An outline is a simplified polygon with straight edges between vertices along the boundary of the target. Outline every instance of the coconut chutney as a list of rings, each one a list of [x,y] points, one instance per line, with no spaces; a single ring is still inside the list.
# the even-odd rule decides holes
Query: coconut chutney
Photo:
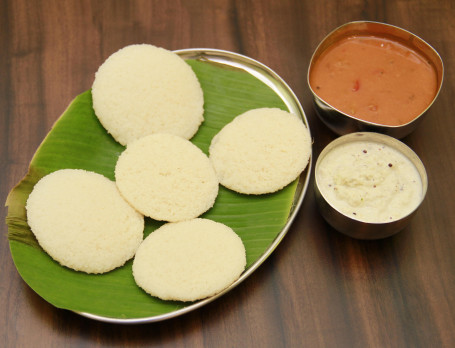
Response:
[[[379,223],[395,221],[409,214],[420,204],[423,195],[422,182],[418,170],[410,160],[399,151],[387,145],[372,141],[357,141],[346,143],[336,147],[326,154],[319,165],[316,177],[322,195],[332,206],[342,213],[354,219],[366,222]]]

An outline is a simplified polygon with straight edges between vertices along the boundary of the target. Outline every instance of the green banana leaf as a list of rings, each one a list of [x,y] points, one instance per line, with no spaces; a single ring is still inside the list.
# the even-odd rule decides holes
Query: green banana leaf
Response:
[[[10,193],[7,199],[8,212],[7,220],[10,249],[16,267],[22,278],[37,294],[56,307],[101,317],[122,319],[137,318],[152,318],[177,311],[192,304],[182,302],[162,301],[147,294],[135,285],[131,270],[132,261],[127,262],[124,266],[102,275],[90,275],[63,267],[53,260],[41,249],[27,224],[25,203],[35,183],[46,174],[62,168],[79,168],[96,172],[114,181],[114,169],[118,156],[125,149],[105,131],[93,112],[91,92],[86,91],[75,98],[47,135],[32,159],[27,175]],[[275,107],[288,110],[279,95],[257,78],[242,70],[207,61],[187,60],[199,79],[204,92],[205,104],[205,120],[191,141],[207,153],[212,137],[226,124],[239,114],[247,110],[260,107]],[[280,191],[273,194],[258,196],[241,195],[221,187],[215,206],[202,216],[223,223],[234,229],[244,242],[247,255],[247,269],[262,256],[286,224],[297,187],[298,179]],[[144,237],[163,224],[146,218]]]

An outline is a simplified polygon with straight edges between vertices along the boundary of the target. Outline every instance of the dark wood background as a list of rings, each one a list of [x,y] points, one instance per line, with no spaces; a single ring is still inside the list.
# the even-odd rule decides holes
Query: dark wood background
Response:
[[[312,186],[290,231],[269,259],[248,279],[233,291],[205,307],[189,314],[163,322],[134,326],[116,326],[80,317],[74,313],[54,308],[39,297],[22,281],[14,266],[9,250],[6,225],[2,224],[0,242],[0,347],[111,347],[115,346],[218,347],[455,347],[455,164],[454,147],[455,129],[454,96],[455,40],[455,2],[451,0],[346,0],[342,1],[314,0],[246,1],[242,0],[196,1],[55,1],[0,0],[0,198],[4,202],[9,191],[25,174],[31,158],[53,123],[76,95],[90,88],[97,68],[110,54],[128,44],[149,43],[171,49],[203,47],[224,49],[244,54],[262,62],[277,72],[292,88],[300,100],[307,115],[314,140],[314,160],[325,145],[336,137],[316,118],[306,80],[308,65],[312,52],[327,33],[345,22],[364,19],[387,22],[410,30],[430,43],[441,55],[445,64],[445,80],[440,96],[419,128],[403,140],[422,158],[429,176],[429,191],[421,209],[407,228],[396,236],[384,240],[367,242],[350,239],[332,230],[317,213]],[[4,207],[0,212],[0,220],[4,221],[7,212]]]

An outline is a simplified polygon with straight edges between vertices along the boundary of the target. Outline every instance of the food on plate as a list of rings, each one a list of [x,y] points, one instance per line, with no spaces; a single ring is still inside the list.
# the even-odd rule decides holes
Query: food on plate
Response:
[[[28,223],[39,244],[51,257],[62,265],[78,271],[89,273],[104,273],[121,266],[128,260],[132,258],[143,238],[144,220],[143,216],[133,209],[121,196],[114,182],[99,174],[79,169],[61,169],[45,176],[35,185],[27,200],[26,207]]]
[[[309,73],[309,83],[314,93],[332,107],[344,113],[359,119],[377,124],[395,126],[407,124],[420,115],[430,106],[438,91],[438,78],[435,68],[422,53],[400,41],[391,38],[365,34],[345,36],[329,46],[313,63]]]
[[[212,140],[209,151],[209,156],[217,174],[220,184],[232,190],[246,194],[261,194],[270,193],[280,190],[297,178],[307,165],[311,154],[311,139],[309,131],[302,121],[295,115],[277,108],[261,108],[248,111],[238,116],[230,123],[225,126]]]
[[[189,65],[175,53],[149,44],[137,44],[124,47],[110,56],[98,69],[92,86],[93,106],[95,113],[106,130],[121,144],[125,145],[146,135],[163,132],[170,133],[189,139],[196,133],[203,120],[203,91],[195,74]]]
[[[419,205],[422,200],[423,193],[421,177],[416,167],[404,154],[390,146],[374,141],[354,141],[334,147],[322,158],[317,169],[316,178],[320,192],[329,203],[337,210],[353,219],[366,222],[377,223],[391,222],[402,218],[413,212]]]
[[[214,295],[222,291],[239,278],[246,265],[246,255],[245,248],[241,239],[231,228],[221,223],[206,219],[197,218],[192,220],[165,224],[150,234],[142,243],[138,249],[133,262],[133,275],[138,286],[153,296],[166,300],[193,301]]]
[[[214,170],[208,158],[198,147],[187,140],[175,135],[162,133],[149,135],[129,144],[124,152],[120,155],[115,168],[115,176],[117,185],[121,193],[129,203],[141,213],[156,220],[173,222],[190,219],[197,217],[212,207],[218,194],[219,183]]]

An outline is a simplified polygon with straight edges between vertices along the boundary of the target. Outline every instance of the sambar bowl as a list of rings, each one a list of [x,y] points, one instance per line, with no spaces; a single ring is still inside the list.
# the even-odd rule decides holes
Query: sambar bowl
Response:
[[[315,167],[315,176],[314,185],[316,202],[320,213],[323,217],[334,229],[353,238],[368,240],[385,238],[393,235],[405,228],[420,206],[426,195],[428,183],[425,167],[417,155],[406,145],[397,139],[383,134],[371,132],[355,132],[338,138],[327,145],[319,155]]]
[[[366,21],[356,21],[347,23],[334,30],[323,39],[314,52],[309,65],[307,77],[307,82],[313,96],[313,103],[318,116],[326,126],[339,135],[362,131],[368,131],[382,133],[398,138],[402,138],[414,131],[438,96],[443,82],[444,68],[442,60],[436,50],[423,40],[407,30],[385,23]],[[409,64],[416,64],[415,59],[419,57],[433,76],[430,84],[417,78],[413,83],[404,70],[392,71],[388,60],[385,66],[370,70],[367,75],[362,75],[363,81],[359,84],[360,79],[353,79],[352,84],[348,91],[345,87],[341,92],[331,91],[337,97],[330,97],[324,88],[325,96],[314,84],[315,74],[318,74],[318,62],[326,57],[332,51],[343,42],[353,38],[360,39],[365,38],[384,40],[385,44],[381,43],[383,50],[374,52],[389,54],[383,58],[392,61],[389,57],[391,53],[397,54],[402,50],[410,50],[407,52],[403,51],[403,57],[410,57]],[[404,85],[407,81],[413,90],[415,87],[428,89],[424,99],[420,98],[420,94],[414,94],[411,89],[408,96],[406,89],[402,90],[407,99],[393,101],[401,92],[397,94],[393,91],[383,90],[390,95],[391,103],[378,106],[374,101],[366,100],[362,110],[367,113],[368,117],[355,110],[358,106],[354,102],[348,106],[348,101],[343,101],[346,105],[341,106],[339,98],[365,96],[366,85],[380,89],[380,83],[389,83],[388,88],[398,88],[397,84],[388,80],[395,75]],[[374,55],[373,59],[369,58],[363,58],[359,55],[353,58],[358,62],[345,62],[339,61],[339,68],[359,69],[364,64],[372,64],[379,56]],[[404,114],[397,109],[398,116],[394,118],[392,113],[385,111],[392,107],[392,102],[404,109]],[[388,114],[392,121],[383,122],[373,116],[378,113],[378,108],[383,115]],[[333,80],[325,84],[333,86],[342,80],[332,76]],[[415,113],[408,107],[407,102],[418,106]],[[395,69],[399,68],[400,56],[395,63]],[[403,117],[408,110],[413,114],[408,117]],[[379,98],[378,92],[372,99]]]

